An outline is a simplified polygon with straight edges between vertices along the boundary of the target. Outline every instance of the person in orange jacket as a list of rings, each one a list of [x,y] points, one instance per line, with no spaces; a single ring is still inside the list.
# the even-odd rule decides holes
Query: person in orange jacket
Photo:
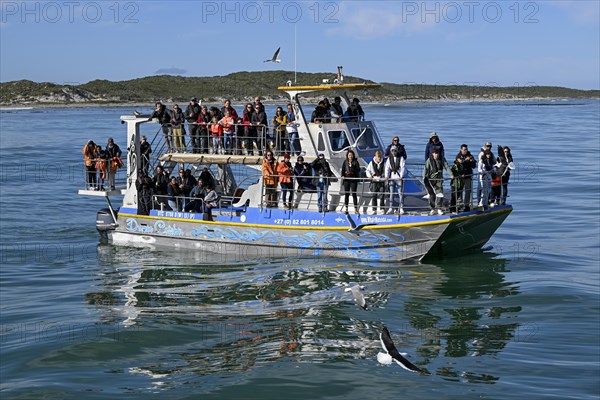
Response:
[[[279,176],[279,182],[282,189],[282,198],[283,204],[286,208],[290,209],[292,208],[293,194],[293,167],[290,161],[290,154],[285,153],[284,156],[284,160],[280,162],[277,166],[277,172]],[[289,196],[289,198],[286,202],[286,200]]]
[[[217,116],[213,116],[211,122],[209,129],[210,133],[212,137],[213,150],[213,154],[223,153],[223,145],[222,141],[223,137],[223,127],[219,123]]]
[[[96,169],[94,161],[94,156],[96,144],[90,139],[81,151],[84,156],[84,164],[86,168],[86,181],[88,189],[95,190],[97,185],[96,176]]]
[[[277,196],[277,161],[274,159],[272,150],[267,150],[264,159],[262,166],[263,181],[265,188],[265,195],[266,207],[271,208],[276,208],[278,203]]]

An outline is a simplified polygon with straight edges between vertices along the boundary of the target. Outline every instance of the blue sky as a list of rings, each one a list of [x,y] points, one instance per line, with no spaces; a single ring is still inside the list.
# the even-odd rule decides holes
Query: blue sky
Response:
[[[297,55],[297,70],[307,72],[335,72],[336,66],[343,65],[345,74],[383,82],[439,84],[524,85],[553,85],[587,89],[600,89],[600,0],[560,1],[315,1],[75,1],[0,1],[0,78],[2,82],[23,79],[61,83],[83,83],[96,79],[124,80],[162,73],[196,76],[224,75],[232,72],[277,69],[294,70],[294,49]],[[263,64],[280,45],[282,64]]]

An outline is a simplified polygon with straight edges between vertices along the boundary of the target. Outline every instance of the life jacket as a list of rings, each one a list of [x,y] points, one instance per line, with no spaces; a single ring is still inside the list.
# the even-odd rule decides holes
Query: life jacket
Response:
[[[220,120],[219,123],[222,127],[222,129],[224,133],[234,133],[235,131],[235,120],[234,118],[230,116],[231,117],[225,117]]]
[[[213,137],[216,137],[223,136],[223,128],[220,124],[216,123],[218,124],[211,124],[210,127],[210,131]]]

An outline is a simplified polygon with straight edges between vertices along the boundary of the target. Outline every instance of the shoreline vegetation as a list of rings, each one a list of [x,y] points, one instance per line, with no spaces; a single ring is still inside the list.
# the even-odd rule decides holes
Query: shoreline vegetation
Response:
[[[266,72],[238,72],[223,76],[203,77],[188,77],[169,75],[158,75],[124,81],[95,80],[84,84],[57,84],[46,82],[39,83],[27,80],[0,83],[0,106],[5,108],[28,107],[111,107],[128,106],[151,107],[157,100],[167,104],[177,103],[185,105],[193,95],[205,103],[221,103],[227,98],[236,103],[251,102],[255,96],[260,96],[264,103],[278,103],[287,102],[287,95],[276,88],[294,80],[294,71],[270,71]],[[349,97],[359,97],[363,103],[432,102],[455,101],[469,102],[600,98],[600,90],[582,90],[549,86],[511,86],[507,87],[467,85],[403,84],[380,82],[382,88],[363,90],[347,90]],[[326,78],[332,83],[337,76],[330,73],[299,73],[297,75],[297,85],[322,85]],[[343,83],[377,83],[365,79],[347,76]],[[320,92],[315,99],[334,96],[334,90]]]

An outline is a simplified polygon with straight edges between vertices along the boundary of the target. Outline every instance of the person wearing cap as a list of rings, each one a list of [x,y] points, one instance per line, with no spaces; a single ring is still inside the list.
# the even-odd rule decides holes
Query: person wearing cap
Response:
[[[185,113],[185,117],[189,125],[190,137],[190,145],[193,153],[199,153],[201,147],[198,120],[201,110],[201,108],[196,97],[192,97],[186,109]]]
[[[481,197],[478,204],[479,207],[483,207],[484,211],[488,209],[492,176],[495,172],[494,159],[493,153],[489,150],[485,150],[481,159],[479,160],[478,165],[479,180],[481,191]]]
[[[462,200],[462,204],[464,205],[464,211],[470,211],[472,199],[472,190],[473,186],[472,182],[473,174],[473,170],[478,166],[474,158],[470,152],[467,144],[461,144],[460,151],[455,158],[455,162],[461,165],[456,168],[462,171],[459,176],[461,183],[455,182],[454,187],[458,189],[456,194],[457,200]]]
[[[440,154],[442,158],[442,160],[445,156],[444,148],[443,144],[440,140],[436,132],[435,131],[430,134],[429,142],[426,144],[425,155],[425,161],[432,157],[433,150],[436,148],[440,150]]]
[[[271,150],[267,150],[265,154],[262,166],[263,183],[265,188],[265,204],[267,208],[276,208],[278,203],[277,196],[277,184],[278,180],[277,173],[277,162],[275,159]]]
[[[118,168],[123,167],[123,163],[120,158],[122,154],[122,152],[118,145],[114,143],[113,137],[109,137],[107,145],[105,149],[106,158],[109,163],[108,174],[108,178],[110,190],[115,190],[115,176]]]
[[[390,214],[397,212],[401,214],[404,214],[403,205],[403,178],[405,174],[405,158],[400,156],[398,146],[391,146],[390,153],[391,153],[386,162],[385,169],[385,178],[388,183],[390,198],[389,203],[390,207],[387,213]]]
[[[95,190],[97,185],[96,174],[96,169],[94,159],[94,155],[96,148],[95,143],[90,139],[82,149],[82,153],[84,156],[84,163],[86,170],[86,179],[87,189]]]
[[[329,112],[327,109],[324,101],[320,101],[317,106],[313,112],[311,116],[311,123],[328,123],[331,121],[331,117]]]
[[[152,152],[151,146],[150,144],[147,140],[146,136],[142,136],[141,139],[140,145],[141,167],[142,172],[146,175],[148,175],[149,161],[150,155]]]
[[[429,196],[430,215],[435,214],[437,207],[437,212],[439,215],[443,215],[443,170],[445,169],[453,180],[454,176],[446,160],[442,157],[440,149],[436,147],[433,149],[431,158],[427,159],[423,173],[424,184]]]
[[[396,146],[398,148],[398,152],[399,156],[404,158],[406,161],[407,157],[406,151],[404,145],[400,144],[398,136],[394,136],[392,140],[392,142],[386,149],[384,153],[384,157],[386,158],[390,157],[391,153],[391,148],[392,146]]]
[[[492,142],[488,141],[486,142],[485,142],[483,146],[482,146],[478,155],[478,160],[482,158],[483,158],[484,154],[486,150],[491,151],[492,147]]]
[[[156,102],[154,111],[151,115],[148,121],[150,121],[155,118],[156,118],[161,125],[167,147],[167,152],[171,153],[173,146],[172,137],[170,131],[171,118],[171,114],[165,105],[160,102]]]
[[[379,198],[380,202],[380,208],[382,212],[385,212],[385,163],[382,157],[382,153],[378,149],[375,153],[374,157],[369,164],[366,171],[367,177],[371,180],[369,188],[373,195],[372,200],[372,208],[374,214],[378,214],[377,203]]]
[[[293,167],[290,161],[290,154],[287,153],[283,155],[284,160],[278,163],[277,168],[277,173],[279,177],[279,183],[281,187],[282,191],[282,198],[283,206],[288,209],[292,209],[293,193]]]
[[[492,146],[492,142],[488,141],[484,143],[484,144],[481,148],[479,153],[477,162],[478,164],[478,170],[479,168],[479,161],[480,161],[485,158],[485,152],[487,151],[491,152]],[[482,191],[483,187],[481,183],[482,181],[480,176],[478,189],[477,192],[477,200],[478,204],[482,204]],[[492,158],[494,158],[493,153],[492,154]]]
[[[310,163],[316,177],[316,184],[318,199],[317,197],[318,212],[328,212],[328,188],[330,183],[330,179],[334,176],[332,172],[329,164],[326,160],[324,154],[321,153],[316,160]]]
[[[298,194],[297,199],[300,194],[304,192],[309,192],[317,190],[313,183],[312,170],[311,166],[307,163],[304,162],[303,156],[298,156],[296,164],[293,171],[295,177],[298,184]],[[299,202],[297,201],[296,204]]]

